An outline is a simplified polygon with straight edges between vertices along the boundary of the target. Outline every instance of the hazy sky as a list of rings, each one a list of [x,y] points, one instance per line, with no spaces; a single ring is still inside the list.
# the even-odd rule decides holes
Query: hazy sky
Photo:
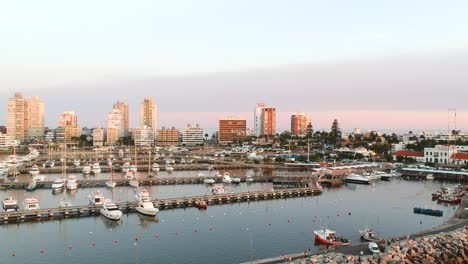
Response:
[[[6,100],[19,90],[28,96],[37,95],[46,101],[47,126],[56,126],[56,116],[63,110],[77,110],[81,125],[94,126],[104,123],[114,101],[124,99],[131,104],[133,126],[138,124],[138,108],[145,95],[150,95],[159,103],[160,125],[181,127],[188,122],[198,122],[207,127],[215,127],[218,117],[231,114],[245,116],[251,122],[254,103],[263,102],[278,107],[278,127],[288,129],[290,113],[296,111],[312,112],[316,127],[328,127],[333,117],[340,118],[344,127],[441,129],[447,126],[447,108],[458,108],[458,127],[468,129],[468,28],[468,1],[376,1],[372,0],[336,1],[289,0],[183,1],[84,1],[14,1],[0,0],[0,110],[0,124],[5,123]]]

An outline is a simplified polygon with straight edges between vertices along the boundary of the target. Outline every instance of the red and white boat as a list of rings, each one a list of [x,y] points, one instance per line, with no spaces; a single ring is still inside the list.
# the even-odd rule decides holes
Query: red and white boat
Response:
[[[207,205],[206,201],[200,200],[201,201],[196,201],[195,205],[198,209],[202,209],[206,210],[208,207],[208,203]]]
[[[437,197],[438,202],[441,202],[455,204],[461,203],[462,198],[454,196],[455,195],[443,195],[438,198]]]
[[[318,244],[329,246],[346,245],[350,245],[350,241],[347,239],[339,237],[336,236],[336,231],[327,229],[323,229],[321,230],[315,230],[314,232],[315,238],[315,242]]]
[[[212,190],[212,194],[215,195],[221,195],[225,194],[224,186],[222,185],[214,185]]]

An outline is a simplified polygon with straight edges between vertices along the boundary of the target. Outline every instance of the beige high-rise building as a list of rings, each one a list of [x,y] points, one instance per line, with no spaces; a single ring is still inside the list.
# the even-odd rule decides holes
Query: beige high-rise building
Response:
[[[31,99],[25,99],[21,93],[15,93],[15,97],[8,99],[7,110],[7,133],[12,140],[21,140],[37,138],[42,138],[44,135],[44,115],[45,109],[44,102],[34,95]]]
[[[157,132],[157,106],[150,97],[145,97],[145,99],[142,104],[141,106],[140,121],[140,128],[146,128],[144,127],[150,128]]]
[[[309,114],[302,112],[298,112],[300,113],[296,113],[291,116],[291,131],[292,135],[299,136],[306,136],[307,134],[307,128],[310,123],[311,125],[311,118]]]
[[[59,118],[58,123],[59,127],[64,127],[69,126],[74,127],[78,126],[77,116],[74,111],[66,111],[59,115]]]
[[[113,106],[113,109],[117,109],[120,110],[121,113],[123,118],[124,134],[125,137],[129,136],[129,105],[123,101],[118,100]]]
[[[66,111],[59,115],[59,117],[58,121],[59,127],[56,131],[56,135],[57,141],[62,142],[65,140],[68,141],[81,135],[81,129],[78,125],[78,120],[77,116],[74,111]]]

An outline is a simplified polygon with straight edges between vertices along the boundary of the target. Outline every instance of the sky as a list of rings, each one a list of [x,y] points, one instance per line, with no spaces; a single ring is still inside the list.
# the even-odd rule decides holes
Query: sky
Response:
[[[260,101],[278,108],[278,129],[288,129],[290,114],[297,111],[311,112],[315,128],[329,128],[333,118],[338,118],[344,128],[393,129],[447,129],[447,108],[457,108],[457,127],[468,130],[468,109],[466,101],[468,94],[468,28],[468,1],[384,1],[362,0],[349,1],[277,0],[120,1],[58,1],[47,0],[15,1],[0,0],[0,118],[0,125],[6,121],[6,100],[19,90],[27,96],[38,95],[46,102],[46,122],[48,126],[56,127],[58,113],[68,110],[76,110],[81,126],[105,126],[107,114],[116,100],[122,99],[130,103],[132,125],[137,127],[139,106],[145,96],[152,96],[158,104],[160,125],[182,127],[187,123],[198,123],[207,128],[215,128],[219,117],[237,115],[248,119],[248,125],[252,126],[254,105]]]

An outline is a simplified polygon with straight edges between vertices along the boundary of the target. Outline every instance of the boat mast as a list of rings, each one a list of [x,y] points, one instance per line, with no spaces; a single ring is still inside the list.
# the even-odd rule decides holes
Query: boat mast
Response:
[[[151,169],[151,164],[150,166],[151,162],[151,152],[152,152],[150,148],[149,152],[148,163],[148,175],[150,175]]]

